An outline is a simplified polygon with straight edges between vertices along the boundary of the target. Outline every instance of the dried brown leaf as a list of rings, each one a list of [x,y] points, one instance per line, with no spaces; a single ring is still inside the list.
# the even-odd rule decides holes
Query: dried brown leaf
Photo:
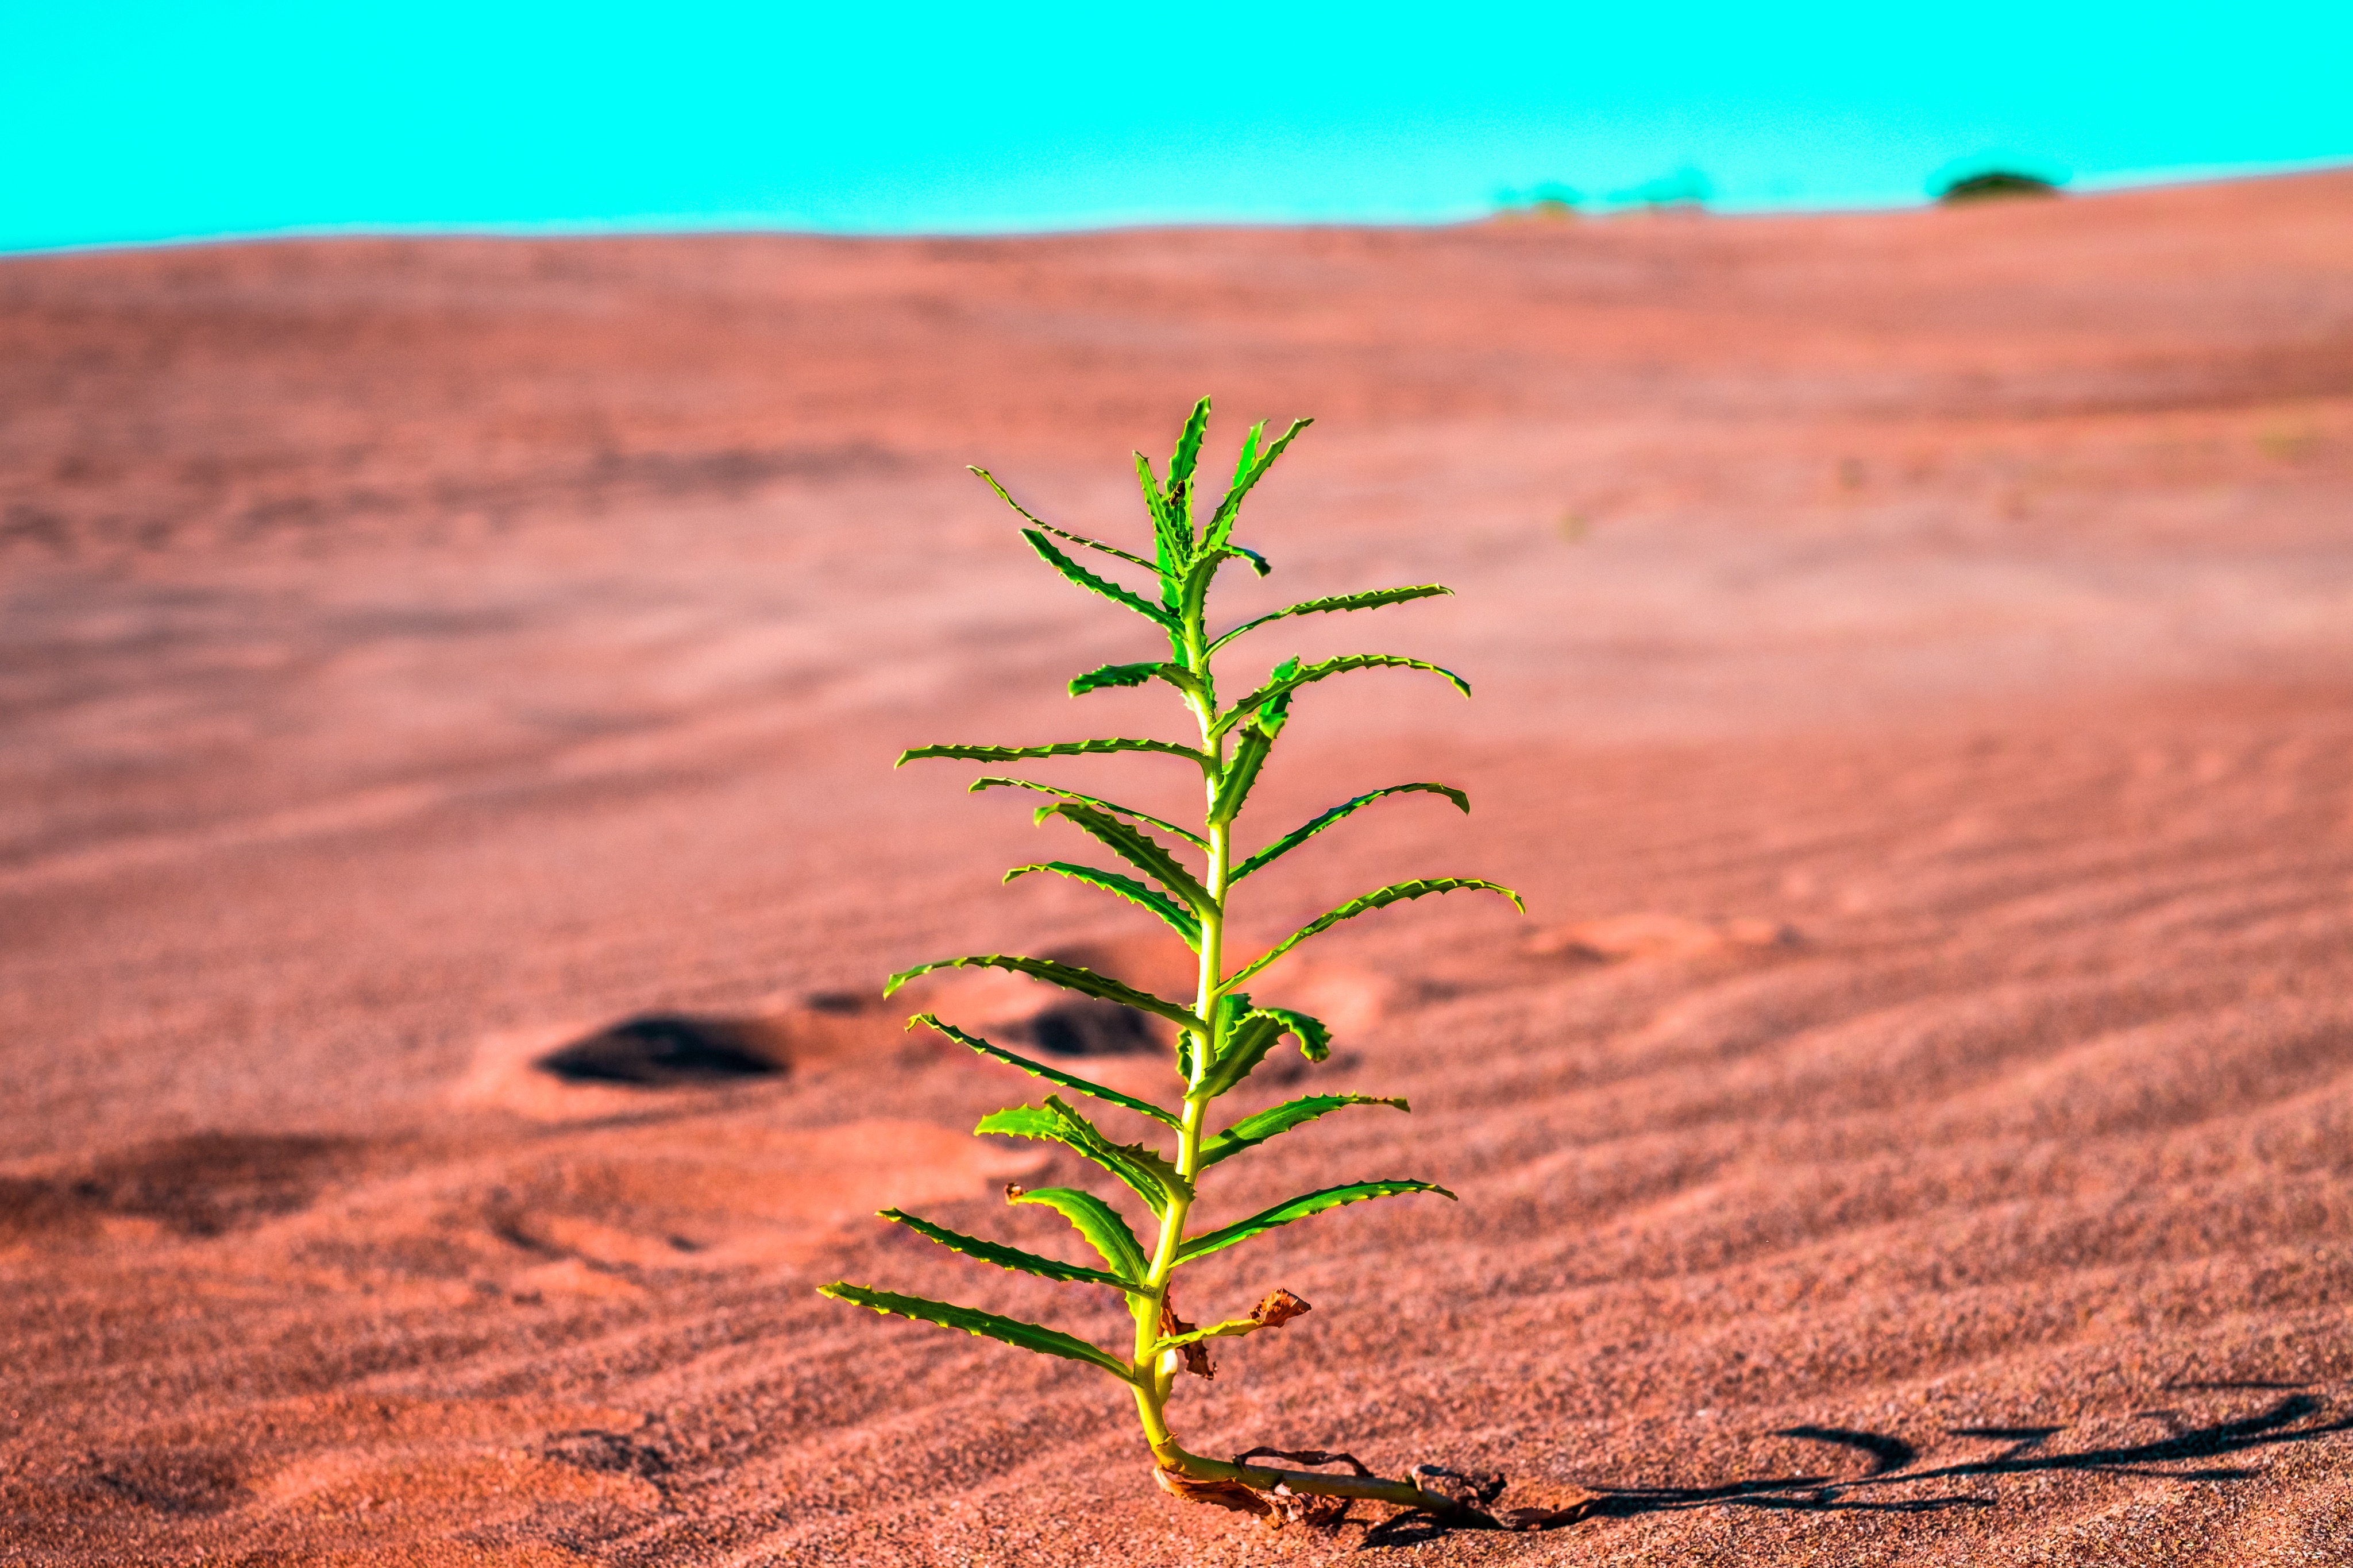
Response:
[[[1312,1305],[1284,1289],[1277,1289],[1265,1297],[1250,1312],[1250,1317],[1261,1327],[1275,1328],[1312,1310]]]
[[[1273,1513],[1272,1506],[1258,1492],[1238,1482],[1220,1480],[1196,1480],[1164,1468],[1155,1471],[1160,1489],[1181,1500],[1219,1507],[1253,1515],[1265,1516]]]
[[[1215,1365],[1204,1342],[1197,1341],[1176,1349],[1185,1371],[1208,1380],[1215,1379]],[[1162,1337],[1171,1337],[1195,1331],[1198,1326],[1179,1317],[1173,1307],[1173,1290],[1163,1290],[1159,1331]]]
[[[1294,1522],[1314,1530],[1335,1529],[1345,1520],[1351,1505],[1351,1500],[1321,1495],[1293,1493],[1286,1484],[1279,1482],[1271,1491],[1259,1494],[1271,1509],[1267,1522],[1270,1527],[1279,1527],[1282,1522]]]

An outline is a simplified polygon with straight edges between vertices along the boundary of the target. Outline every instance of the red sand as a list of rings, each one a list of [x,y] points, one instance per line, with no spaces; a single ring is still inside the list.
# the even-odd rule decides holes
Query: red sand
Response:
[[[1878,216],[868,243],[765,237],[307,243],[15,259],[0,265],[0,973],[12,1106],[0,1129],[0,1562],[1233,1564],[1397,1551],[1419,1563],[2353,1563],[2353,175],[2330,176]],[[1279,571],[1228,606],[1437,578],[1461,596],[1263,639],[1265,657],[1383,647],[1457,665],[1481,697],[1380,674],[1311,692],[1253,819],[1264,836],[1350,790],[1430,775],[1471,787],[1475,815],[1397,799],[1247,886],[1244,930],[1265,936],[1377,879],[1452,871],[1515,882],[1532,916],[1461,897],[1364,920],[1266,991],[1345,1026],[1321,1085],[1410,1094],[1417,1114],[1338,1116],[1219,1171],[1213,1215],[1356,1175],[1424,1174],[1462,1196],[1350,1207],[1200,1268],[1187,1310],[1221,1313],[1286,1285],[1316,1310],[1238,1347],[1179,1405],[1195,1447],[1320,1447],[1508,1471],[1515,1503],[1599,1492],[1596,1517],[1546,1534],[1268,1531],[1155,1491],[1126,1402],[1101,1377],[818,1299],[838,1274],[1116,1334],[1107,1302],[979,1268],[860,1216],[883,1202],[1052,1247],[1056,1225],[993,1196],[1067,1163],[962,1133],[1033,1085],[898,1028],[871,996],[887,969],[957,951],[1146,952],[1144,918],[1071,889],[995,880],[1049,841],[955,763],[888,772],[901,745],[1166,727],[1152,693],[1062,699],[1061,679],[1144,647],[1128,623],[1049,577],[959,464],[985,461],[1059,520],[1139,531],[1123,465],[1208,390],[1227,451],[1245,417],[1318,415],[1245,521]],[[720,1089],[566,1085],[529,1066],[550,1047],[653,1010],[720,1018],[789,1070]],[[908,993],[977,1022],[1035,1010],[1018,983]]]

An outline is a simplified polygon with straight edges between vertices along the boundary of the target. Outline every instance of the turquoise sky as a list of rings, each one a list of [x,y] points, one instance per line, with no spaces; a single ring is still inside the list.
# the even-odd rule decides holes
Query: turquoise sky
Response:
[[[1470,216],[1544,180],[1605,194],[1689,166],[1703,172],[1724,208],[1884,205],[1919,200],[1933,170],[1993,152],[2070,173],[2079,185],[2353,159],[2353,0],[2276,5],[1680,5],[1026,6],[647,5],[111,4],[106,0],[0,1],[0,249],[305,229],[766,226],[882,232],[1024,229],[1151,221],[1438,220]]]

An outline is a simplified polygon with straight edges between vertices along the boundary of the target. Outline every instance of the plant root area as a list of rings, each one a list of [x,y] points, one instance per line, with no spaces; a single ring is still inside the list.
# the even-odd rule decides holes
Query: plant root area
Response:
[[[0,259],[0,1561],[35,1564],[753,1565],[1422,1563],[2296,1564],[2353,1562],[2353,176],[2341,173],[1915,213],[882,241],[775,237],[299,241]],[[1335,1211],[1187,1271],[1182,1310],[1208,1322],[1289,1289],[1314,1312],[1220,1350],[1171,1408],[1193,1453],[1347,1451],[1380,1476],[1506,1477],[1493,1508],[1574,1516],[1547,1529],[1483,1531],[1361,1503],[1330,1530],[1181,1502],[1158,1487],[1126,1393],[1097,1373],[818,1299],[841,1276],[1125,1341],[1117,1301],[984,1268],[870,1217],[886,1205],[1039,1249],[1071,1243],[1004,1187],[1092,1180],[1053,1152],[966,1135],[976,1116],[1040,1091],[881,1005],[881,975],[954,952],[1031,951],[1181,984],[1147,917],[1076,887],[997,875],[1075,847],[955,764],[888,765],[908,745],[1171,732],[1165,692],[1061,693],[1070,676],[1152,647],[1031,558],[967,461],[1062,527],[1145,540],[1125,453],[1164,452],[1204,391],[1229,443],[1243,418],[1318,416],[1242,516],[1276,575],[1222,584],[1235,619],[1322,593],[1443,581],[1456,598],[1282,624],[1237,645],[1230,681],[1291,656],[1394,650],[1464,671],[1477,700],[1404,671],[1307,690],[1241,832],[1254,847],[1356,792],[1430,778],[1470,791],[1469,818],[1428,794],[1386,799],[1242,886],[1237,941],[1268,942],[1339,900],[1404,876],[1493,877],[1529,900],[1430,900],[1356,921],[1250,987],[1335,1026],[1333,1060],[1264,1069],[1236,1113],[1317,1088],[1411,1099],[1328,1117],[1215,1173],[1205,1225],[1337,1181],[1422,1176],[1456,1191]],[[1166,1081],[1156,1027],[987,973],[922,981],[901,1000],[1136,1094]],[[1134,757],[1039,773],[1166,815],[1195,803],[1181,763]]]

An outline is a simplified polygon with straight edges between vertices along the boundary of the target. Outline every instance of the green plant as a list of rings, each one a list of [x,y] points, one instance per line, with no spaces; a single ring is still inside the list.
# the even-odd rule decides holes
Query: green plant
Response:
[[[1310,599],[1210,635],[1205,607],[1215,575],[1230,560],[1267,574],[1265,558],[1230,541],[1240,505],[1308,420],[1267,444],[1263,422],[1248,431],[1231,484],[1202,520],[1194,479],[1210,409],[1206,397],[1190,413],[1163,482],[1140,453],[1134,461],[1155,541],[1151,559],[1045,523],[1022,508],[987,470],[974,469],[1023,520],[1026,542],[1061,577],[1145,619],[1167,639],[1168,659],[1105,665],[1070,682],[1071,695],[1159,681],[1176,690],[1198,724],[1198,743],[1113,737],[1023,747],[955,743],[914,748],[898,759],[950,758],[987,763],[1134,751],[1178,759],[1198,769],[1206,796],[1198,831],[1110,801],[1022,778],[983,776],[971,789],[1015,788],[1051,797],[1034,815],[1077,827],[1133,869],[1113,870],[1056,859],[1013,868],[1005,879],[1047,871],[1105,891],[1157,916],[1198,959],[1198,985],[1189,1005],[1064,962],[1006,954],[970,955],[920,964],[891,976],[884,995],[933,971],[971,966],[1011,971],[1150,1015],[1173,1026],[1181,1098],[1175,1108],[1155,1104],[1025,1058],[925,1013],[909,1020],[1060,1088],[1134,1114],[1176,1142],[1175,1151],[1116,1141],[1058,1095],[984,1116],[975,1132],[1050,1141],[1071,1149],[1133,1191],[1156,1227],[1145,1241],[1105,1199],[1082,1189],[1008,1190],[1008,1200],[1057,1210],[1094,1250],[1101,1266],[1073,1264],[955,1231],[892,1208],[881,1215],[974,1259],[1049,1279],[1100,1285],[1124,1293],[1135,1322],[1133,1347],[1123,1354],[1043,1325],[839,1281],[821,1288],[826,1295],[1097,1367],[1131,1390],[1164,1487],[1181,1496],[1251,1510],[1317,1517],[1307,1499],[1370,1498],[1441,1512],[1466,1512],[1464,1499],[1364,1472],[1341,1476],[1246,1463],[1264,1455],[1317,1465],[1348,1457],[1256,1450],[1229,1463],[1188,1454],[1169,1430],[1166,1406],[1178,1371],[1208,1372],[1207,1342],[1276,1327],[1308,1309],[1284,1289],[1268,1294],[1250,1314],[1198,1328],[1176,1316],[1169,1282],[1182,1266],[1300,1219],[1361,1200],[1446,1190],[1415,1178],[1360,1181],[1308,1193],[1236,1222],[1196,1233],[1187,1225],[1211,1168],[1324,1115],[1350,1107],[1408,1108],[1405,1100],[1351,1094],[1308,1094],[1208,1131],[1211,1105],[1242,1084],[1285,1037],[1313,1063],[1328,1058],[1329,1030],[1304,1012],[1260,1004],[1240,988],[1303,943],[1345,920],[1401,901],[1467,889],[1519,896],[1493,882],[1456,877],[1397,882],[1348,900],[1240,964],[1228,964],[1229,905],[1236,885],[1366,805],[1395,795],[1430,793],[1469,810],[1461,791],[1421,781],[1356,795],[1254,852],[1236,855],[1234,826],[1303,687],[1353,670],[1399,668],[1437,673],[1469,696],[1461,678],[1424,661],[1383,653],[1282,662],[1240,697],[1222,702],[1211,663],[1241,637],[1291,617],[1364,610],[1450,593],[1432,584]],[[1154,574],[1156,598],[1086,569],[1063,543]]]

